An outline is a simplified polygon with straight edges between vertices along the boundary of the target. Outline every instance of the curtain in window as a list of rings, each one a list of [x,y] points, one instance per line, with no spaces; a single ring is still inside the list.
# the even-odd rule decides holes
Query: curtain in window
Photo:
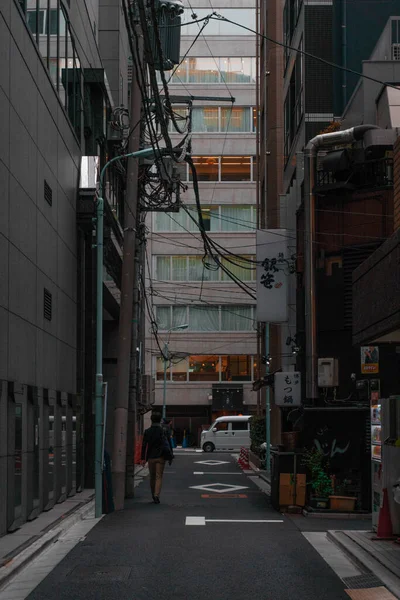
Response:
[[[170,230],[174,232],[184,233],[187,223],[187,213],[183,210],[178,211],[180,212],[174,213],[176,212],[166,213],[167,217],[170,222]]]
[[[231,206],[221,205],[221,231],[233,232],[240,231],[247,229],[254,229],[253,218],[253,206]]]
[[[222,264],[237,278],[243,281],[252,281],[254,277],[255,270],[254,272],[255,265],[252,264],[246,261],[242,261],[234,256],[232,259],[235,264],[233,264],[226,259],[227,258],[222,257]],[[228,274],[222,271],[222,280],[225,281],[231,281],[231,280]]]
[[[224,331],[249,331],[253,329],[252,308],[251,306],[243,306],[227,305],[221,307],[221,329]]]
[[[231,107],[227,108],[221,108],[221,131],[226,132],[251,132],[251,118],[250,114],[251,112],[250,107],[236,107],[234,108]]]
[[[215,59],[211,58],[199,58],[191,57],[189,60],[189,83],[219,83],[218,58]],[[185,28],[182,28],[181,34],[183,34]]]
[[[171,220],[168,215],[168,213],[162,212],[156,212],[155,215],[155,230],[158,231],[170,231],[172,221]]]
[[[219,331],[219,308],[206,306],[202,307],[198,306],[189,306],[189,325],[191,330],[198,331]]]
[[[192,128],[193,132],[218,132],[219,128],[218,107],[199,107],[193,109],[192,116]]]
[[[156,278],[159,280],[169,281],[171,279],[170,256],[156,256]]]
[[[158,306],[156,309],[156,316],[158,328],[161,330],[167,330],[171,328],[171,310],[170,306]]]
[[[219,281],[219,274],[218,270],[208,269],[204,264],[201,256],[189,256],[189,281]],[[207,259],[207,263],[215,267],[215,263],[212,263],[211,259]]]
[[[172,256],[172,281],[187,281],[187,263],[186,256]]]
[[[187,324],[187,310],[186,306],[173,306],[172,309],[172,327],[175,327]]]

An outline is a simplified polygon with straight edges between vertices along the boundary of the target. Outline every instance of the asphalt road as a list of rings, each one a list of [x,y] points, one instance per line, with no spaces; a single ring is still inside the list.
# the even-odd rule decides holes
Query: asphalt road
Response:
[[[272,509],[265,494],[238,468],[230,454],[201,454],[181,453],[166,471],[160,505],[152,504],[147,479],[137,488],[136,498],[128,502],[126,510],[105,516],[29,596],[28,600],[210,600],[348,600],[343,583],[303,535],[292,519],[286,518]],[[215,490],[201,490],[192,488],[216,483],[243,488],[217,494]],[[190,526],[185,524],[187,517],[204,517],[206,525]],[[284,520],[268,523],[232,522],[235,520]],[[227,462],[217,465],[206,465],[198,462],[207,460]]]

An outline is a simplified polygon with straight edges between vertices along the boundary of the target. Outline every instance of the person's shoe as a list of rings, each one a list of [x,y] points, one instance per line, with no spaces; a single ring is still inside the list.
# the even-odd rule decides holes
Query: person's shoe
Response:
[[[153,499],[155,504],[160,504],[160,500],[158,496],[154,496]]]

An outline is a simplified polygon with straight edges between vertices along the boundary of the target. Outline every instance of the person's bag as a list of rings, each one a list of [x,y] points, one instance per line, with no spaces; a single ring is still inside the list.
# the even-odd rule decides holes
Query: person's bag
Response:
[[[162,436],[162,443],[161,450],[162,456],[165,460],[170,462],[173,460],[174,456],[172,450],[168,441],[163,431]]]

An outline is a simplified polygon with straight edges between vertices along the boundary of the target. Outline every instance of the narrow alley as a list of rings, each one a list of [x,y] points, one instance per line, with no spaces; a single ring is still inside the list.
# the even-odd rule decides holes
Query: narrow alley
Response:
[[[50,546],[47,551],[0,594],[1,600],[108,600],[205,600],[211,596],[217,600],[243,600],[249,598],[262,598],[266,600],[312,599],[337,600],[349,598],[344,590],[346,585],[308,541],[308,533],[299,531],[295,519],[284,516],[270,508],[268,497],[254,482],[257,478],[249,476],[238,468],[234,457],[227,453],[207,455],[196,452],[181,452],[166,471],[160,505],[152,504],[147,476],[138,486],[135,500],[128,501],[126,510],[106,515],[87,533],[84,521],[77,525],[75,537],[78,542],[58,565],[39,583],[40,573],[44,575],[53,553],[57,553],[62,540]],[[345,556],[335,550],[334,569],[343,576],[356,576],[358,571]],[[28,596],[29,586],[37,585]]]

